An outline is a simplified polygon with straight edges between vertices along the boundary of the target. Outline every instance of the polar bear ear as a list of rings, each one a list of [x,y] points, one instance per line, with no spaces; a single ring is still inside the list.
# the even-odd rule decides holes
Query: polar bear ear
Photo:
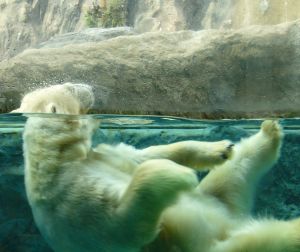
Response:
[[[70,92],[70,93],[76,97],[79,102],[81,107],[81,111],[88,111],[94,104],[95,100],[92,86],[85,84],[74,84],[69,82],[62,85]]]

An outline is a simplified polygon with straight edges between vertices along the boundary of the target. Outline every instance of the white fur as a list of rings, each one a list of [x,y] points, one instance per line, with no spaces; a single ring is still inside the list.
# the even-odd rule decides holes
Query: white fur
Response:
[[[300,220],[286,222],[275,220],[252,220],[250,214],[256,184],[261,176],[269,170],[279,157],[282,133],[277,123],[272,121],[265,121],[258,133],[242,141],[233,147],[233,157],[229,160],[225,160],[232,154],[232,147],[229,141],[211,142],[185,141],[167,145],[154,146],[141,150],[122,144],[115,146],[101,144],[92,150],[91,143],[92,132],[98,127],[98,122],[90,118],[76,117],[55,117],[43,118],[32,116],[27,121],[24,133],[25,180],[27,193],[36,223],[45,238],[56,252],[62,252],[189,252],[293,252],[300,251]],[[214,168],[199,185],[192,169]]]
[[[84,84],[78,84],[67,83],[60,85],[54,85],[47,87],[38,89],[25,95],[22,100],[19,108],[10,112],[17,113],[46,113],[69,114],[82,114],[87,112],[93,105],[94,101],[94,97],[92,92],[92,88],[88,85]]]

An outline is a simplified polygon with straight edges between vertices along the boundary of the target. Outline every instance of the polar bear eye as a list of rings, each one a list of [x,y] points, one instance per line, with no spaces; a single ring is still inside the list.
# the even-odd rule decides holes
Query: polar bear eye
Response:
[[[56,112],[56,108],[57,107],[53,106],[51,108],[51,113],[56,113],[57,111]]]

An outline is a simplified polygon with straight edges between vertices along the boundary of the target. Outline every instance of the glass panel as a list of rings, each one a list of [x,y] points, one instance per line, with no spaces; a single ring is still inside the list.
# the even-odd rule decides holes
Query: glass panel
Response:
[[[299,166],[297,160],[300,150],[300,60],[300,0],[121,0],[0,0],[0,251],[12,252],[86,252],[100,251],[115,252],[196,252],[230,252],[244,250],[251,252],[300,251]],[[127,171],[134,168],[146,169],[148,160],[167,165],[166,160],[171,160],[173,169],[180,169],[177,164],[186,166],[183,173],[173,179],[183,178],[197,164],[196,177],[200,190],[185,188],[181,198],[165,200],[172,194],[167,190],[171,172],[167,174],[158,172],[167,178],[152,188],[161,187],[163,192],[147,189],[148,175]],[[130,189],[135,186],[143,192],[140,198],[135,198],[142,210],[122,216],[127,201]],[[77,199],[75,206],[70,208],[77,187],[72,187],[73,183],[88,191],[99,192],[97,204],[88,197]],[[277,120],[284,134],[279,160],[275,160],[280,143],[277,123],[266,122],[260,132],[265,117]],[[43,177],[44,169],[64,169],[74,164],[74,169],[64,173],[51,171],[52,177]],[[69,173],[75,178],[68,186],[61,184]],[[170,202],[159,212],[159,199]],[[99,214],[92,211],[100,206],[110,206]],[[31,187],[33,178],[40,178],[43,182]],[[148,234],[155,224],[160,227],[154,233]],[[216,166],[212,171],[202,171],[212,167],[211,158]],[[181,186],[175,183],[170,189],[176,190]],[[116,173],[106,172],[112,167],[117,169]],[[141,220],[141,226],[135,227],[137,218]],[[48,153],[57,157],[52,163]],[[55,195],[49,184],[60,192]],[[141,179],[142,183],[134,184],[137,177]],[[44,191],[38,196],[31,191]],[[200,141],[205,143],[205,148],[198,146]],[[217,168],[229,171],[218,173]],[[53,205],[52,197],[59,201]],[[217,157],[210,157],[215,150]],[[249,244],[249,234],[253,239]]]

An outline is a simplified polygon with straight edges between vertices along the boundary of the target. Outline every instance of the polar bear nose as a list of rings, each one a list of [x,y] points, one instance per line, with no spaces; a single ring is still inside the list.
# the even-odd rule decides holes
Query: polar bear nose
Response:
[[[55,105],[51,106],[51,113],[56,113],[57,111],[55,106],[53,106]]]
[[[56,114],[57,112],[58,114],[57,107],[54,103],[50,102],[52,103],[47,104],[45,108],[45,112],[44,110],[43,112]],[[34,112],[36,112],[35,110]]]

